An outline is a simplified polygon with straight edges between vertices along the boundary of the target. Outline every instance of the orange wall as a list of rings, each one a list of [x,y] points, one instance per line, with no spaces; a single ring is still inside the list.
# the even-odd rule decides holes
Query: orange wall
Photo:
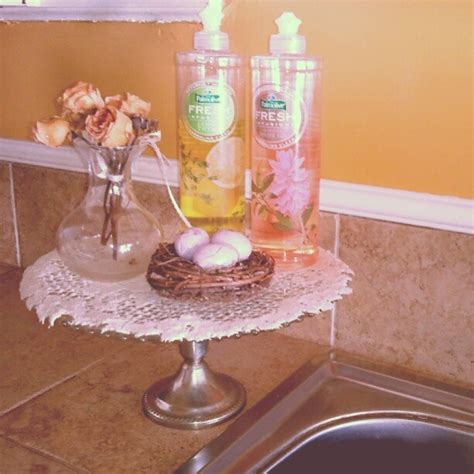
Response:
[[[283,11],[290,9],[303,19],[302,31],[307,37],[309,53],[324,57],[323,128],[322,178],[445,195],[473,198],[472,113],[472,6],[470,2],[372,1],[361,2],[233,0],[227,9],[224,27],[230,34],[232,47],[236,52],[247,55],[266,52],[269,35],[274,31],[273,19]],[[128,90],[152,102],[152,115],[160,119],[163,132],[163,149],[169,156],[176,156],[175,129],[176,122],[174,52],[190,48],[196,25],[187,23],[178,24],[82,23],[21,23],[0,25],[1,70],[0,97],[1,108],[0,137],[27,139],[32,121],[54,113],[53,100],[65,86],[78,79],[93,82],[107,95]]]

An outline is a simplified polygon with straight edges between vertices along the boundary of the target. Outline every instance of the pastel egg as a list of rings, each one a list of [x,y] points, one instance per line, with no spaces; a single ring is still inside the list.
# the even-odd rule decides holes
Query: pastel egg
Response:
[[[249,239],[243,234],[239,232],[230,230],[220,230],[214,234],[211,238],[211,243],[218,243],[225,244],[229,245],[233,247],[237,250],[239,257],[239,261],[247,260],[252,252],[252,245]]]
[[[210,239],[208,233],[203,229],[197,227],[193,227],[188,229],[184,232],[179,235],[176,240],[174,244],[175,249],[177,254],[181,257],[186,259],[191,260],[193,256],[197,249],[204,245],[209,243]]]
[[[230,267],[234,265],[238,262],[238,253],[234,248],[228,245],[216,243],[210,243],[199,248],[195,253],[192,260],[197,265],[201,268],[207,270],[211,270]]]

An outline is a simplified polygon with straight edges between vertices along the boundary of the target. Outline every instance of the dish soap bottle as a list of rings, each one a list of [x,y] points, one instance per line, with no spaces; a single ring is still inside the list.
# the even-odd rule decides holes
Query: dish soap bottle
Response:
[[[251,57],[252,83],[252,130],[251,153],[252,184],[251,221],[251,240],[255,247],[267,251],[275,258],[277,265],[284,268],[296,268],[311,265],[318,259],[319,216],[321,65],[317,58],[305,56],[305,38],[297,33],[301,22],[293,13],[285,12],[276,21],[280,33],[270,36],[270,56],[255,56]]]
[[[178,107],[178,139],[180,174],[180,203],[182,211],[192,224],[212,232],[220,228],[243,230],[245,203],[244,183],[246,158],[245,135],[244,87],[245,81],[241,58],[229,51],[228,35],[220,30],[222,15],[222,0],[209,0],[208,5],[200,14],[204,30],[194,33],[194,51],[177,53]]]

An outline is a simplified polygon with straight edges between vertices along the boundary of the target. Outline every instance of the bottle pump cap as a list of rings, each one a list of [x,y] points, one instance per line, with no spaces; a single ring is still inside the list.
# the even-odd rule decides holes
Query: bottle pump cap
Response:
[[[277,24],[279,32],[278,34],[271,35],[270,40],[270,54],[305,54],[306,44],[305,37],[298,34],[298,29],[302,21],[296,17],[292,12],[285,12],[274,22]]]
[[[222,10],[222,0],[209,0],[207,6],[199,13],[203,26],[203,30],[199,31],[194,34],[194,48],[197,50],[215,50],[217,51],[228,50],[229,44],[228,34],[220,31],[220,27],[223,15]]]

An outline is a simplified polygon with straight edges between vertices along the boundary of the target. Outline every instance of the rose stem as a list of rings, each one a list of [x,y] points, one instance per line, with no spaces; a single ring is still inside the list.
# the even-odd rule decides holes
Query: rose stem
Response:
[[[113,244],[113,259],[117,261],[118,255],[118,221],[120,216],[120,212],[122,199],[122,186],[117,186],[119,193],[117,194],[114,193],[111,197],[110,201],[111,205],[111,232]],[[117,162],[114,171],[116,173],[123,174],[125,167],[129,157],[128,151],[122,159]]]
[[[107,208],[112,206],[110,197],[111,198],[110,194],[112,182],[109,180],[107,180],[106,187],[104,195],[103,207],[104,211],[104,220],[101,235],[101,244],[106,245],[110,237],[110,233],[107,234],[107,231],[110,218],[111,209]],[[111,202],[108,207],[108,201]]]
[[[110,237],[110,232],[107,236],[107,231],[108,225],[110,218],[110,213],[108,209],[107,202],[109,200],[110,196],[110,191],[111,181],[107,181],[106,189],[105,189],[103,205],[104,213],[104,220],[101,235],[101,244],[105,246]]]
[[[114,204],[116,200],[120,199],[120,196],[113,195],[111,199],[111,231],[113,246],[113,259],[117,261],[118,255],[118,233],[117,229],[118,215],[117,206],[120,207],[119,203]]]
[[[110,197],[110,212],[111,228],[111,232],[113,247],[113,259],[117,261],[118,255],[118,228],[117,228],[119,209],[116,207],[120,208],[121,192],[122,191],[121,187],[117,183],[118,194],[114,191]],[[121,164],[114,159],[114,166],[113,170],[114,174],[121,173]],[[116,158],[115,152],[113,157]]]
[[[113,249],[113,259],[117,261],[118,255],[118,230],[117,226],[119,217],[122,198],[122,187],[118,186],[119,191],[119,195],[113,194],[110,197],[110,213],[106,213],[106,220],[104,221],[103,236],[105,235],[105,230],[106,230],[109,218],[111,222],[111,231],[106,237],[105,244],[112,235]],[[114,173],[124,174],[123,173],[129,157],[129,150],[127,150],[124,158],[118,162],[114,160]],[[106,192],[106,195],[110,195],[110,188],[111,182],[108,180]],[[104,200],[104,210],[106,210],[105,199]],[[132,147],[135,142],[135,138],[131,145]],[[114,157],[115,159],[115,152]]]

